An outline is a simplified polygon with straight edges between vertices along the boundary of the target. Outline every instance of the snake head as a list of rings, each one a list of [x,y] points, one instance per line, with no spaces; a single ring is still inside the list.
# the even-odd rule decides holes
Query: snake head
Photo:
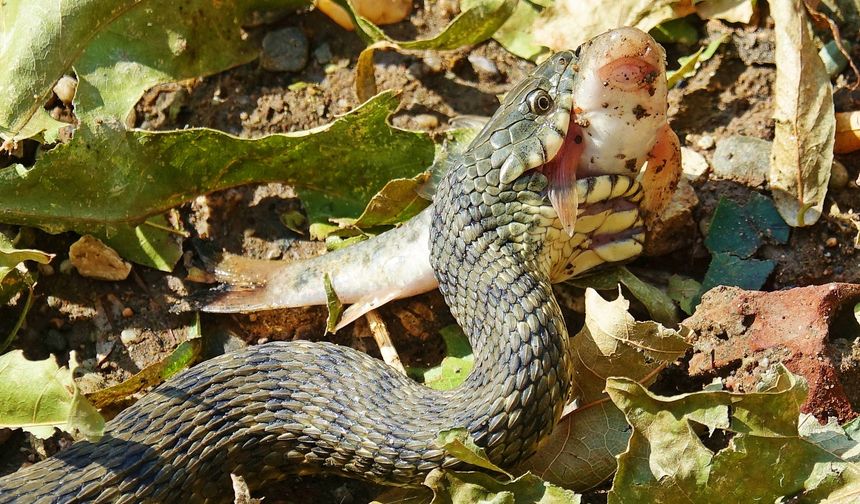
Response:
[[[528,171],[542,166],[557,155],[563,144],[571,122],[572,96],[576,59],[572,51],[563,51],[555,54],[540,65],[525,79],[507,93],[501,106],[472,143],[472,151],[481,153],[476,161],[479,174],[498,169],[498,179],[501,184],[509,184]],[[488,144],[492,149],[479,149],[484,144]]]

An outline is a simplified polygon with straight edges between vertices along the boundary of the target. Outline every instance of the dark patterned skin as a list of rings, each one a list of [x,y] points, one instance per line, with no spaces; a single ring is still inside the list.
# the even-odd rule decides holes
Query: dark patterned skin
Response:
[[[431,234],[431,262],[448,305],[470,340],[475,354],[475,367],[461,387],[442,393],[415,383],[382,362],[349,348],[326,343],[273,342],[211,359],[181,373],[153,391],[109,423],[105,437],[97,443],[81,442],[45,461],[0,479],[0,502],[231,502],[230,473],[242,475],[253,488],[288,474],[328,472],[394,485],[418,485],[433,468],[464,465],[435,444],[440,430],[464,427],[495,463],[508,467],[531,454],[559,419],[569,388],[570,364],[566,350],[567,330],[550,286],[545,237],[557,218],[547,198],[547,178],[537,169],[558,151],[570,116],[575,57],[570,51],[554,55],[509,93],[503,105],[439,185]]]

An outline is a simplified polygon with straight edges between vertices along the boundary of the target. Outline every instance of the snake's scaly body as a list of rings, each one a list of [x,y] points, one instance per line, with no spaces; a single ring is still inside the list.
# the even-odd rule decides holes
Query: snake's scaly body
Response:
[[[605,225],[611,202],[629,212],[642,195],[639,185],[626,176],[606,175],[573,183],[581,203],[606,204],[603,220],[581,218],[584,229],[564,230],[548,197],[554,179],[540,170],[566,148],[577,59],[572,52],[557,53],[510,91],[501,107],[438,187],[430,236],[432,265],[447,303],[470,340],[475,356],[475,366],[463,385],[451,391],[433,391],[401,375],[387,365],[353,349],[325,343],[273,342],[206,361],[180,374],[154,390],[109,423],[105,437],[97,443],[81,442],[45,461],[0,479],[0,502],[219,502],[231,500],[230,473],[244,476],[252,488],[290,473],[331,472],[389,484],[418,485],[433,468],[464,465],[435,444],[439,431],[463,426],[496,464],[508,466],[531,454],[557,422],[568,394],[570,375],[566,328],[548,279],[560,256],[596,247],[615,258],[614,237],[627,244],[641,240],[641,220],[637,216],[629,226]],[[642,246],[625,249],[628,257],[636,255]],[[606,239],[590,242],[605,227]],[[583,205],[580,218],[591,211]],[[557,245],[563,233],[567,245]]]

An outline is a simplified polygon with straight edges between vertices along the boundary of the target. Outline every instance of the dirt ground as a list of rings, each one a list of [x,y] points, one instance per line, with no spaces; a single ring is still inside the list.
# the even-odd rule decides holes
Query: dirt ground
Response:
[[[124,282],[98,282],[52,267],[42,268],[34,308],[16,342],[32,360],[55,354],[65,363],[74,350],[81,362],[81,386],[87,391],[118,383],[169,354],[183,340],[191,315],[173,315],[167,311],[174,301],[201,286],[184,280],[189,267],[200,263],[197,237],[185,241],[186,255],[171,275],[137,266]],[[255,62],[192,82],[161,86],[149,92],[136,107],[136,125],[154,129],[206,126],[250,139],[271,133],[297,131],[324,124],[356,106],[353,68],[363,45],[356,35],[339,29],[317,11],[288,17],[276,26],[299,26],[311,43],[310,63],[299,73],[269,72]],[[732,39],[688,81],[670,91],[671,124],[684,145],[712,159],[714,141],[740,134],[771,140],[774,132],[772,93],[775,77],[771,27],[764,23],[754,29],[712,21],[705,24],[703,36],[720,31],[732,33]],[[389,51],[375,56],[376,74],[380,89],[400,89],[402,106],[391,120],[396,127],[444,132],[451,118],[461,115],[491,115],[499,103],[497,97],[534,67],[490,41],[468,50],[405,55]],[[253,257],[295,259],[324,252],[324,244],[311,242],[280,224],[279,214],[303,208],[289,187],[274,184],[236,188],[203,197],[178,209],[186,228],[199,235],[204,229],[207,246]],[[761,255],[778,263],[764,290],[773,290],[838,281],[860,283],[860,253],[853,245],[856,229],[828,214],[812,227],[792,230],[788,245],[768,245]],[[313,307],[239,316],[202,315],[202,326],[207,342],[204,357],[269,340],[326,339],[380,356],[364,319],[331,337],[324,334],[326,308]],[[444,351],[438,329],[454,322],[440,295],[436,292],[387,305],[380,312],[406,365],[431,365],[441,360]],[[693,184],[700,203],[694,210],[694,233],[678,238],[678,247],[670,255],[639,259],[632,267],[656,272],[684,274],[701,280],[710,257],[702,242],[701,225],[708,222],[721,196],[743,202],[753,190],[741,184],[709,179]],[[266,502],[366,502],[378,494],[379,488],[345,479],[305,477],[265,490]],[[68,438],[58,436],[43,444],[22,433],[0,430],[0,474],[7,474],[68,444]],[[395,39],[432,34],[455,15],[455,7],[427,13],[418,2],[410,20],[386,29]],[[836,202],[842,210],[860,210],[860,156],[840,156],[850,181],[843,187],[830,191],[825,208]],[[78,237],[37,235],[37,248],[58,254],[54,266],[68,257],[68,246]],[[689,390],[691,386],[683,361],[663,376],[662,390]],[[472,53],[494,62],[499,71],[476,70],[466,57]],[[855,107],[860,95],[843,90],[837,93],[837,109]],[[694,51],[688,47],[667,46],[670,68],[678,57]],[[845,369],[858,369],[857,352],[841,350]],[[324,44],[331,50],[330,62],[320,63],[312,53]],[[575,332],[582,320],[572,311],[568,311],[571,334]],[[588,498],[598,503],[603,496],[599,490]]]

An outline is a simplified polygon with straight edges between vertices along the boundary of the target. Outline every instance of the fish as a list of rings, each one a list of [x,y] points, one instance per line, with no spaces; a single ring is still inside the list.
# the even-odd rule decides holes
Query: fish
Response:
[[[636,257],[641,251],[647,230],[653,227],[674,192],[681,174],[679,140],[668,124],[665,52],[648,34],[634,28],[618,28],[597,36],[577,49],[578,67],[574,85],[572,112],[560,153],[540,168],[548,180],[547,196],[552,204],[557,235],[549,238],[548,260],[551,264],[551,280],[556,283],[585,273],[602,264],[624,262]],[[326,304],[325,274],[341,303],[350,306],[342,313],[337,329],[392,300],[409,297],[435,289],[438,285],[430,264],[429,234],[432,205],[400,226],[359,243],[320,256],[291,262],[253,259],[232,255],[224,256],[214,269],[214,276],[220,285],[193,298],[189,303],[193,308],[212,313],[241,313]]]

